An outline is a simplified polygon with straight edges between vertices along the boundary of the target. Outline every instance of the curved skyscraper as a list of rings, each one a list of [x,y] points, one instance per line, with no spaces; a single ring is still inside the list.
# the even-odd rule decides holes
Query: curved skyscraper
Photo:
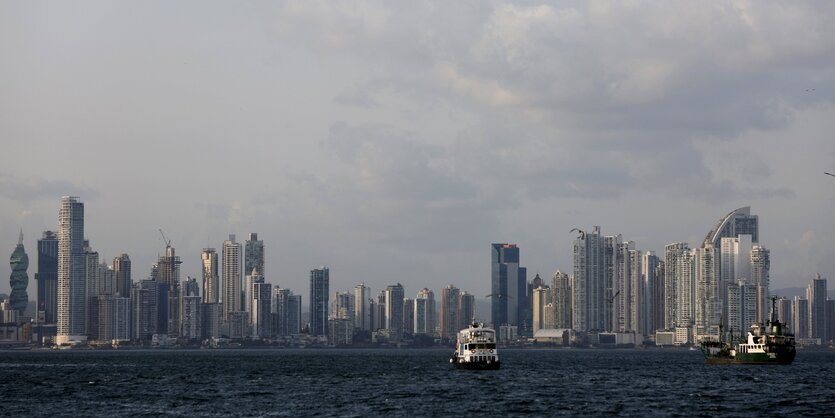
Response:
[[[10,282],[11,292],[9,297],[12,308],[17,311],[22,316],[26,308],[28,301],[28,296],[26,291],[28,284],[28,276],[27,272],[28,264],[28,256],[25,252],[23,242],[23,234],[21,230],[18,243],[10,258],[10,264],[12,271],[10,278]]]

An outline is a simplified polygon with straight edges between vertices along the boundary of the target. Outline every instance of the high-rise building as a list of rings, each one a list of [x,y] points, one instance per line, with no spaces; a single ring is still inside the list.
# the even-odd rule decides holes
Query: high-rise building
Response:
[[[221,303],[220,297],[221,293],[220,287],[218,255],[214,248],[204,248],[201,255],[203,294],[203,303]]]
[[[546,327],[546,322],[554,322],[545,320],[544,312],[545,306],[551,303],[549,295],[549,289],[541,285],[533,290],[532,297],[533,322],[532,325],[534,334],[541,329]]]
[[[435,323],[435,306],[434,293],[427,288],[423,288],[418,293],[414,301],[414,334],[434,335],[436,326]]]
[[[557,270],[552,279],[550,289],[551,293],[550,297],[554,312],[554,328],[563,329],[572,327],[572,293],[570,276]]]
[[[256,268],[246,273],[247,273],[244,280],[244,293],[243,308],[242,310],[250,314],[252,310],[252,294],[253,284],[258,283],[265,283],[265,279],[263,275]]]
[[[302,303],[302,295],[293,295],[291,294],[288,299],[287,320],[289,335],[297,335],[301,333]]]
[[[273,321],[273,334],[277,336],[287,336],[291,334],[288,327],[288,319],[289,299],[293,292],[288,289],[278,287],[273,288],[273,301],[272,305]]]
[[[475,310],[475,296],[465,291],[460,293],[458,308],[458,329],[465,329],[476,319]]]
[[[272,285],[264,282],[262,275],[259,280],[254,280],[252,284],[251,295],[251,302],[250,321],[252,329],[251,336],[255,338],[268,338],[272,336],[271,312],[272,308]]]
[[[823,278],[818,274],[815,278],[811,279],[806,291],[806,297],[808,301],[808,308],[809,338],[819,338],[824,342],[827,335],[826,312],[827,288],[827,280]]]
[[[691,258],[689,244],[680,242],[665,245],[664,300],[664,316],[663,329],[672,330],[678,326],[689,326],[692,320],[693,294],[692,280],[690,276],[691,270]]]
[[[38,242],[38,270],[35,276],[38,288],[37,295],[38,311],[43,313],[43,322],[50,324],[55,324],[57,320],[58,264],[58,238],[55,232],[51,231],[44,231],[42,237]]]
[[[329,301],[329,268],[324,266],[320,268],[311,270],[310,275],[310,334],[318,336],[327,336],[327,325]]]
[[[515,244],[493,243],[491,247],[491,305],[492,321],[495,327],[502,325],[516,326],[523,330],[530,325],[529,311],[527,297],[527,289],[526,268],[520,266],[520,250]]]
[[[370,288],[361,283],[354,288],[355,310],[355,328],[364,331],[371,331],[371,293]]]
[[[180,269],[181,261],[170,241],[166,242],[165,255],[158,257],[157,266],[158,281],[161,294],[167,294],[167,300],[161,300],[158,309],[158,314],[160,319],[158,332],[162,334],[167,334],[172,337],[178,337],[180,330]]]
[[[404,336],[410,336],[415,334],[415,301],[410,298],[403,298],[402,315],[403,318],[402,323],[402,330]]]
[[[606,330],[607,325],[611,323],[610,295],[611,291],[611,283],[607,283],[605,247],[607,243],[601,235],[599,226],[594,226],[591,233],[581,232],[574,242],[573,246],[574,272],[572,316],[572,328],[577,331]],[[608,243],[612,246],[611,238]]]
[[[85,293],[85,335],[90,335],[97,331],[97,315],[95,311],[97,308],[97,302],[93,299],[98,296],[98,291],[100,278],[99,263],[99,254],[90,247],[88,240],[85,240],[84,251],[84,271]]]
[[[769,296],[770,278],[770,251],[766,248],[759,245],[753,245],[750,255],[751,273],[751,282],[758,287],[758,291],[759,305],[758,309],[757,322],[764,323],[769,320],[771,307]]]
[[[29,261],[23,245],[23,234],[21,229],[18,243],[11,255],[10,260],[11,271],[10,280],[10,284],[11,292],[9,296],[9,301],[12,308],[18,312],[19,317],[22,317],[28,303],[28,296],[26,289],[28,285],[28,276],[27,272]]]
[[[403,285],[399,284],[386,286],[385,292],[385,308],[386,328],[390,341],[397,342],[401,340],[403,336],[403,302],[405,295]]]
[[[332,304],[330,318],[346,319],[354,321],[355,309],[355,299],[354,295],[348,292],[339,292],[335,292]]]
[[[95,322],[97,329],[91,332],[95,339],[104,342],[128,342],[131,338],[131,314],[130,309],[132,300],[128,297],[122,297],[116,294],[100,294],[94,298],[97,304],[96,312],[98,317]]]
[[[131,297],[132,305],[132,338],[142,344],[150,344],[152,335],[157,333],[159,322],[158,310],[160,295],[158,282],[153,279],[147,279],[135,283],[133,288]],[[164,299],[167,300],[167,294]]]
[[[133,285],[131,273],[131,261],[127,253],[121,253],[120,255],[114,258],[113,265],[113,270],[115,274],[116,286],[116,294],[124,298],[129,298],[131,293],[131,289]]]
[[[643,320],[639,328],[639,332],[643,335],[652,335],[658,330],[664,328],[664,278],[662,272],[663,264],[652,250],[643,253],[641,262],[642,284],[643,289],[642,296],[643,303],[641,307]]]
[[[810,327],[811,323],[810,318],[810,304],[808,299],[802,298],[795,296],[793,302],[793,310],[792,314],[793,320],[793,328],[796,339],[800,339],[811,338],[811,332]]]
[[[248,238],[245,242],[245,259],[244,272],[248,273],[256,269],[261,275],[266,275],[265,269],[264,246],[263,241],[258,239],[257,233],[250,233]]]
[[[612,294],[606,297],[607,301],[611,301],[610,305],[612,310],[612,324],[610,329],[619,332],[633,332],[638,331],[642,316],[639,306],[643,306],[641,271],[641,261],[640,252],[635,249],[635,243],[631,241],[623,242],[620,235],[612,237],[606,237],[606,248],[609,255],[606,259],[607,275],[611,274],[606,281],[612,284]]]
[[[180,327],[179,336],[183,338],[193,340],[200,339],[203,335],[201,327],[202,317],[201,308],[202,310],[202,299],[199,292],[200,286],[196,278],[189,277],[182,283],[179,306],[179,325]]]
[[[224,321],[228,320],[229,313],[241,311],[242,307],[242,249],[241,244],[236,242],[234,234],[230,234],[228,240],[224,241],[222,253],[223,262],[222,269],[223,273],[222,277],[223,283],[223,303]]]
[[[460,324],[458,316],[459,310],[460,289],[450,284],[441,290],[440,322],[439,320],[441,338],[446,339],[455,339],[458,332],[461,328],[459,326]],[[495,301],[496,296],[494,296],[494,305]]]
[[[59,213],[58,250],[58,293],[57,328],[56,344],[61,344],[86,340],[85,327],[85,293],[84,270],[84,206],[78,197],[65,197],[62,200]]]

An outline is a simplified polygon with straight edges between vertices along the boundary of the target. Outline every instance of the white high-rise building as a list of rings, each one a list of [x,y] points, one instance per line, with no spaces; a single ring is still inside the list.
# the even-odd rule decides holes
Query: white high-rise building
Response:
[[[224,241],[222,253],[223,261],[222,269],[223,291],[222,299],[223,305],[223,317],[224,321],[228,320],[230,312],[237,312],[241,311],[242,305],[242,244],[235,242],[235,234],[230,234],[228,240]]]
[[[354,327],[359,330],[366,331],[371,331],[371,293],[370,288],[363,283],[361,283],[354,288],[355,310],[355,323]]]
[[[607,326],[611,326],[611,311],[610,307],[611,289],[611,283],[606,283],[607,272],[605,249],[607,243],[601,235],[599,226],[594,226],[591,233],[581,232],[579,236],[574,242],[573,249],[574,268],[573,279],[572,328],[577,331],[606,330]]]
[[[414,334],[421,334],[434,335],[436,326],[435,321],[435,306],[434,293],[426,287],[420,291],[418,293],[414,301]]]
[[[58,290],[57,329],[56,344],[62,344],[86,340],[85,329],[85,309],[84,222],[84,206],[78,197],[66,197],[62,198],[59,214],[58,247]]]

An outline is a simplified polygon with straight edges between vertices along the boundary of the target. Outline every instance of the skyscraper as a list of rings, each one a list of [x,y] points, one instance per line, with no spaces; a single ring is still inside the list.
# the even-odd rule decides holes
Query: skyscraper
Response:
[[[693,305],[692,298],[692,282],[690,278],[690,250],[688,244],[680,242],[669,244],[665,247],[664,307],[664,316],[663,329],[672,330],[680,323],[685,322],[688,326],[692,317],[690,311]]]
[[[663,318],[664,300],[663,295],[664,289],[663,276],[659,275],[660,271],[658,266],[663,265],[653,251],[648,251],[642,254],[641,262],[642,266],[641,272],[642,278],[642,298],[643,302],[641,306],[643,320],[639,328],[642,335],[652,335],[659,329],[663,329]]]
[[[405,295],[403,285],[399,284],[386,286],[385,292],[385,305],[386,327],[390,341],[396,342],[401,340],[403,336],[403,303]]]
[[[180,269],[181,261],[179,256],[176,256],[175,250],[170,241],[166,242],[165,255],[159,257],[157,263],[158,279],[161,295],[167,295],[166,300],[160,300],[158,308],[158,314],[160,318],[158,332],[167,334],[172,337],[179,337],[180,327],[179,321],[180,317]]]
[[[355,328],[364,331],[371,331],[371,295],[370,288],[361,283],[354,288],[355,310]]]
[[[11,292],[9,296],[9,301],[12,308],[18,312],[18,315],[22,317],[28,303],[28,296],[26,290],[29,281],[27,272],[29,261],[28,256],[25,251],[23,243],[23,234],[21,229],[18,243],[11,255],[10,260],[11,271],[10,280],[10,284]]]
[[[258,240],[258,236],[257,233],[250,233],[248,238],[245,242],[245,262],[244,271],[247,275],[255,269],[262,275],[266,275],[265,269],[264,248],[263,240]]]
[[[459,295],[458,318],[458,330],[466,328],[476,319],[475,314],[475,296],[465,291]]]
[[[440,337],[446,339],[455,339],[458,331],[460,330],[460,322],[458,317],[459,307],[460,289],[450,284],[441,290],[440,323]],[[494,295],[494,304],[496,297]]]
[[[131,293],[132,284],[131,269],[131,262],[128,254],[123,253],[113,259],[113,268],[116,278],[116,293],[123,298],[129,298]]]
[[[327,325],[329,301],[329,269],[325,265],[320,268],[311,270],[310,275],[310,334],[318,336],[327,336]]]
[[[38,287],[37,296],[38,310],[43,312],[44,322],[48,324],[55,324],[57,320],[58,264],[58,238],[54,231],[44,231],[42,237],[38,242],[38,270],[35,275]]]
[[[86,340],[85,329],[85,294],[84,271],[84,206],[78,197],[66,196],[62,198],[59,214],[58,249],[58,293],[57,328],[56,344],[61,344]]]
[[[403,300],[402,315],[403,318],[402,323],[402,332],[404,336],[409,336],[414,335],[415,325],[415,301],[410,298],[405,298],[405,296]]]
[[[571,304],[572,292],[570,279],[568,275],[557,270],[552,278],[551,287],[551,301],[554,311],[554,328],[572,328],[572,309]]]
[[[98,318],[96,311],[98,303],[94,300],[98,295],[98,291],[100,278],[99,259],[99,254],[91,248],[88,240],[85,240],[84,259],[85,306],[85,335],[89,336],[95,332],[97,328],[96,322]]]
[[[414,334],[419,334],[434,335],[435,329],[435,306],[434,293],[427,288],[424,288],[419,291],[414,301]]]
[[[818,274],[816,277],[811,279],[806,292],[806,297],[808,301],[808,314],[809,332],[810,338],[820,338],[823,342],[826,337],[826,310],[827,288],[827,280],[823,278]]]
[[[611,322],[611,313],[609,301],[611,284],[606,282],[606,267],[604,249],[604,238],[600,235],[600,226],[594,226],[591,233],[581,232],[573,244],[574,274],[572,320],[572,328],[577,331],[606,330],[607,323]]]
[[[504,325],[518,326],[523,329],[526,325],[528,311],[526,269],[519,266],[520,260],[520,250],[515,244],[493,243],[491,247],[491,309],[493,326],[497,327]]]
[[[240,243],[235,242],[235,234],[230,234],[228,240],[224,241],[222,250],[223,264],[222,268],[223,274],[222,278],[223,282],[223,320],[228,321],[230,312],[239,312],[242,308],[242,272],[241,257],[242,248]]]
[[[272,336],[272,327],[271,323],[272,285],[264,282],[262,275],[258,279],[253,280],[251,292],[250,312],[251,336],[255,338],[268,338]]]
[[[220,303],[220,292],[219,269],[218,256],[214,248],[204,248],[201,255],[203,294],[203,303]]]

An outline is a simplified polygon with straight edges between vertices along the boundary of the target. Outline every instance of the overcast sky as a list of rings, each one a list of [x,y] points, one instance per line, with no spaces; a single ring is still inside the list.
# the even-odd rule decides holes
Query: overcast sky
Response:
[[[604,235],[621,234],[640,248],[663,254],[663,245],[681,240],[697,246],[722,215],[745,205],[760,217],[760,243],[771,250],[771,288],[805,285],[814,273],[835,276],[835,179],[822,173],[835,171],[835,2],[562,2],[558,3],[469,1],[412,2],[200,1],[2,1],[0,13],[0,243],[10,256],[22,226],[30,260],[28,297],[35,300],[36,242],[43,230],[56,229],[60,197],[75,194],[85,202],[87,238],[106,260],[126,251],[133,261],[133,280],[146,278],[164,245],[157,228],[162,228],[182,258],[182,276],[199,276],[200,250],[207,246],[220,248],[227,235],[255,232],[265,241],[267,281],[308,297],[310,269],[324,264],[331,268],[331,291],[347,290],[364,280],[375,292],[400,281],[411,298],[424,286],[437,292],[449,282],[480,297],[490,292],[490,242],[517,243],[530,277],[572,270],[572,229],[601,225]],[[10,267],[3,263],[0,292],[8,292]]]

